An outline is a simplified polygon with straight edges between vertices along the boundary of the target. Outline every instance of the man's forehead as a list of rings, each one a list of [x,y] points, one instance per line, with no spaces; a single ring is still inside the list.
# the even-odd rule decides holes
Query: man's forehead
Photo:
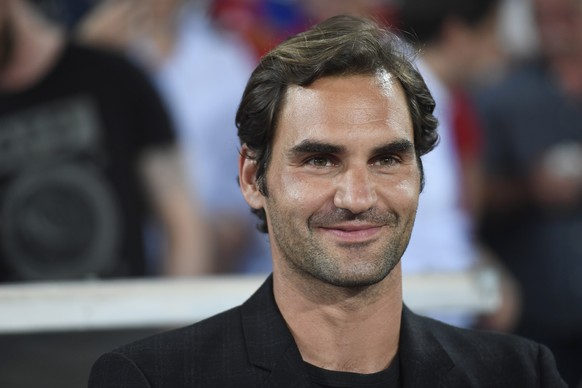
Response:
[[[393,92],[395,87],[401,86],[399,80],[393,73],[382,68],[370,73],[352,73],[337,75],[333,75],[321,77],[315,80],[311,83],[307,85],[290,84],[287,88],[287,95],[290,93],[298,93],[302,96],[308,96],[310,92],[320,90],[324,88],[328,88],[335,84],[341,84],[341,83],[351,79],[367,79],[386,94]]]
[[[409,119],[409,109],[404,90],[397,78],[389,72],[381,70],[373,74],[335,76],[323,77],[306,86],[290,85],[280,108],[280,114],[279,121],[290,121],[296,123],[308,123],[314,116],[319,120],[324,117],[337,124],[358,124],[368,121],[389,119],[393,120],[398,119],[403,122]]]
[[[335,119],[340,117],[346,122],[357,122],[361,115],[365,115],[372,111],[372,107],[378,107],[382,105],[394,107],[398,105],[400,110],[408,111],[405,92],[397,78],[387,71],[379,71],[373,74],[365,74],[334,76],[322,77],[308,85],[289,85],[284,98],[280,107],[281,117],[287,117],[300,114],[302,118],[294,118],[305,121],[307,114],[319,114],[325,111],[337,110],[334,114]],[[349,108],[351,116],[344,116],[343,107]]]

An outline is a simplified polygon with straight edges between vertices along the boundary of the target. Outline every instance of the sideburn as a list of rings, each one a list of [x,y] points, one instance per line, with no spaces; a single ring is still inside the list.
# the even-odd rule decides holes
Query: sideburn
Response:
[[[270,145],[267,145],[263,154],[257,161],[259,165],[256,174],[256,179],[259,191],[263,196],[268,197],[268,192],[266,175],[272,154]]]
[[[421,158],[418,153],[419,152],[416,152],[417,156],[416,158],[417,160],[417,164],[419,169],[420,179],[420,188],[419,193],[422,193],[423,190],[425,185],[425,177],[423,165]]]

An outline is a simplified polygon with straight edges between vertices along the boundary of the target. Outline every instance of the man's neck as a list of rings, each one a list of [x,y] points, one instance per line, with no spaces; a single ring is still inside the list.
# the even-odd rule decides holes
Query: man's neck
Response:
[[[357,290],[330,286],[315,280],[307,283],[300,283],[292,281],[285,275],[274,273],[274,291],[277,304],[297,344],[304,361],[319,367],[331,370],[361,373],[375,373],[387,368],[397,354],[399,338],[402,307],[401,268],[399,263],[389,276],[376,285]]]
[[[15,14],[13,20],[14,34],[14,50],[8,62],[0,74],[0,90],[6,92],[14,92],[26,89],[40,80],[50,70],[57,58],[64,43],[64,34],[58,27],[50,24],[28,9],[19,9]]]

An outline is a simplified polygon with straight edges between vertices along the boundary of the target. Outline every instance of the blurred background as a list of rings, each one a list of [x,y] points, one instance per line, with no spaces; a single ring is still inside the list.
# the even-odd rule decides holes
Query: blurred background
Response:
[[[195,279],[210,275],[267,275],[271,269],[268,240],[255,229],[256,222],[239,192],[237,182],[238,144],[234,116],[248,77],[262,55],[285,38],[331,16],[343,13],[368,16],[391,28],[409,44],[417,65],[436,99],[441,141],[437,149],[423,158],[427,182],[421,197],[415,229],[403,262],[404,275],[468,273],[481,268],[493,269],[499,281],[499,304],[488,312],[430,310],[426,313],[455,325],[516,333],[546,344],[555,353],[560,371],[571,387],[582,386],[582,111],[582,1],[576,0],[281,0],[0,0],[0,304],[3,288],[26,285],[134,279]],[[104,351],[165,327],[0,334],[0,387],[84,387],[91,363]]]

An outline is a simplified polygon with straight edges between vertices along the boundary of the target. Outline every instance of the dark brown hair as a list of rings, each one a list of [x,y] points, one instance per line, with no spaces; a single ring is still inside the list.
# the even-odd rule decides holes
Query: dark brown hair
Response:
[[[404,90],[413,125],[415,149],[421,174],[421,188],[425,180],[420,157],[433,149],[438,141],[437,121],[433,114],[435,103],[423,79],[413,64],[410,48],[393,33],[370,20],[351,16],[335,16],[307,30],[288,39],[264,56],[252,74],[245,89],[236,117],[236,124],[241,145],[246,144],[250,152],[245,156],[253,159],[258,165],[256,176],[259,189],[263,195],[267,196],[266,171],[271,157],[272,141],[277,125],[278,116],[284,102],[288,85],[306,86],[323,77],[374,74],[380,70],[388,72],[400,82]],[[259,231],[268,232],[264,209],[252,209],[262,222],[258,226]]]

